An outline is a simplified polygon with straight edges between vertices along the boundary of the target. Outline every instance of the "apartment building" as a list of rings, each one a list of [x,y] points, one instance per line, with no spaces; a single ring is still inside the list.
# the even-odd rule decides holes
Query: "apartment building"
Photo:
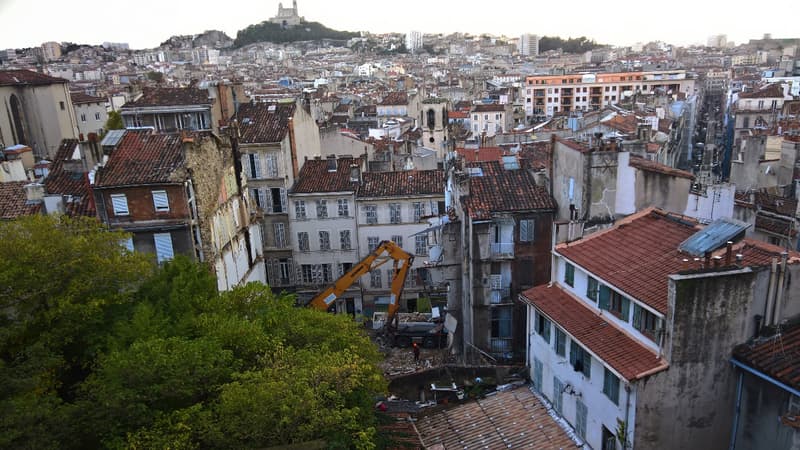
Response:
[[[105,98],[95,97],[79,92],[72,92],[70,95],[74,109],[80,135],[88,139],[89,133],[102,134],[108,118],[106,105],[107,101]]]
[[[673,71],[632,72],[527,76],[525,84],[525,112],[528,119],[534,117],[549,118],[555,115],[577,111],[593,111],[620,102],[635,95],[650,95],[658,91],[674,95],[681,93],[687,95],[694,93],[695,81],[685,70],[675,70]]]
[[[494,104],[488,104],[474,105],[470,112],[472,119],[471,123],[473,135],[478,136],[485,134],[488,138],[506,132],[511,128],[512,120],[511,108],[509,104],[492,103]]]

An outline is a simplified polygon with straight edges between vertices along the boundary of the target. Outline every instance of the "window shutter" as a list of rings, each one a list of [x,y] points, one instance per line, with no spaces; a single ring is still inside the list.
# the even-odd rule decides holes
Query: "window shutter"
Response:
[[[637,305],[634,305],[633,320],[632,322],[634,327],[641,330],[642,328],[642,308]]]
[[[111,197],[113,209],[115,215],[128,215],[129,213],[126,195],[123,194],[121,195],[112,195]]]
[[[247,178],[251,178],[250,159],[250,155],[245,153],[242,157],[242,163],[243,171],[245,174]]]
[[[275,164],[274,155],[268,155],[265,155],[266,163],[267,176],[272,178],[276,177],[275,172]]]
[[[287,202],[286,189],[284,188],[280,188],[280,193],[281,211],[284,212],[284,213],[288,211],[287,206]]]
[[[606,285],[601,285],[599,292],[599,308],[602,310],[608,310],[610,306],[610,290]]]
[[[158,233],[153,235],[155,244],[156,250],[157,261],[160,263],[174,258],[172,242],[170,233]]]
[[[259,203],[262,209],[266,210],[268,213],[272,213],[272,208],[271,199],[267,199],[266,190],[265,188],[260,188],[257,190],[259,198]]]
[[[520,228],[520,235],[519,240],[522,242],[527,242],[528,240],[528,220],[519,220]]]
[[[168,197],[166,191],[153,191],[152,193],[153,197],[154,205],[156,211],[169,211],[169,206]]]
[[[497,274],[497,275],[494,274],[490,276],[491,284],[491,289],[496,290],[497,290],[501,289],[502,281],[502,275]]]
[[[623,297],[621,303],[621,315],[623,320],[627,322],[629,319],[630,305],[630,301],[627,297]]]
[[[583,351],[582,355],[583,357],[583,369],[582,371],[584,375],[587,379],[589,379],[591,374],[591,356],[588,351]]]
[[[577,359],[578,348],[579,348],[577,344],[574,340],[571,340],[570,347],[570,354],[569,358],[570,364],[573,368],[575,366],[575,362]]]

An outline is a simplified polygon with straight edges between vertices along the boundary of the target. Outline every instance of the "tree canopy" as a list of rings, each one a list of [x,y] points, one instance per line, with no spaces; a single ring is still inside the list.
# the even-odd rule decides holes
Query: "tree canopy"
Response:
[[[234,46],[238,48],[252,43],[263,42],[282,43],[300,41],[309,41],[327,39],[344,41],[359,36],[360,33],[332,30],[317,22],[305,22],[293,27],[283,27],[282,25],[264,21],[263,23],[251,25],[242,30],[238,31],[237,35],[234,41]]]
[[[539,39],[539,52],[545,52],[551,50],[561,49],[566,53],[582,53],[604,46],[584,36],[576,38],[571,38],[563,39],[559,37],[544,36]]]
[[[357,325],[346,317],[295,307],[291,296],[273,294],[267,286],[252,284],[219,294],[207,267],[179,258],[160,267],[152,267],[151,259],[127,251],[120,243],[124,235],[105,230],[93,220],[42,216],[0,223],[0,263],[6,270],[0,273],[0,321],[0,377],[0,448],[162,448],[185,449],[257,448],[321,440],[330,448],[374,448],[376,434],[373,397],[387,388],[377,365],[379,353]]]
[[[109,111],[107,121],[104,128],[106,131],[111,130],[124,129],[124,123],[121,114],[117,111]]]

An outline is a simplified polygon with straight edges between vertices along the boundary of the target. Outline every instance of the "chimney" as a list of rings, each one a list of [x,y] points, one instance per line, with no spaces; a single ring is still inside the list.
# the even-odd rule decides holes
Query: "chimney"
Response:
[[[41,203],[44,199],[44,185],[41,183],[31,183],[24,186],[24,190],[26,195],[26,199],[27,203],[32,204],[36,204]]]
[[[350,182],[361,183],[362,180],[361,175],[361,170],[359,165],[357,164],[351,164],[350,169]]]
[[[717,256],[713,256],[714,268],[719,268],[722,258],[722,256],[716,255]]]
[[[726,246],[725,262],[725,266],[730,266],[731,264],[732,252],[732,248],[733,242],[731,241],[727,241]]]
[[[704,256],[704,262],[703,267],[704,269],[708,269],[712,266],[710,264],[711,256],[711,252],[706,252]]]

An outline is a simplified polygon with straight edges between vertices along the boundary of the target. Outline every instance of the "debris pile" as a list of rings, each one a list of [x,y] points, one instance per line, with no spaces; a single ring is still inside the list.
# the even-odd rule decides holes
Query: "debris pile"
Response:
[[[441,366],[454,360],[447,349],[433,349],[421,348],[419,361],[415,362],[413,352],[411,348],[403,348],[394,347],[385,349],[385,357],[380,366],[384,374],[389,378],[405,375]]]

